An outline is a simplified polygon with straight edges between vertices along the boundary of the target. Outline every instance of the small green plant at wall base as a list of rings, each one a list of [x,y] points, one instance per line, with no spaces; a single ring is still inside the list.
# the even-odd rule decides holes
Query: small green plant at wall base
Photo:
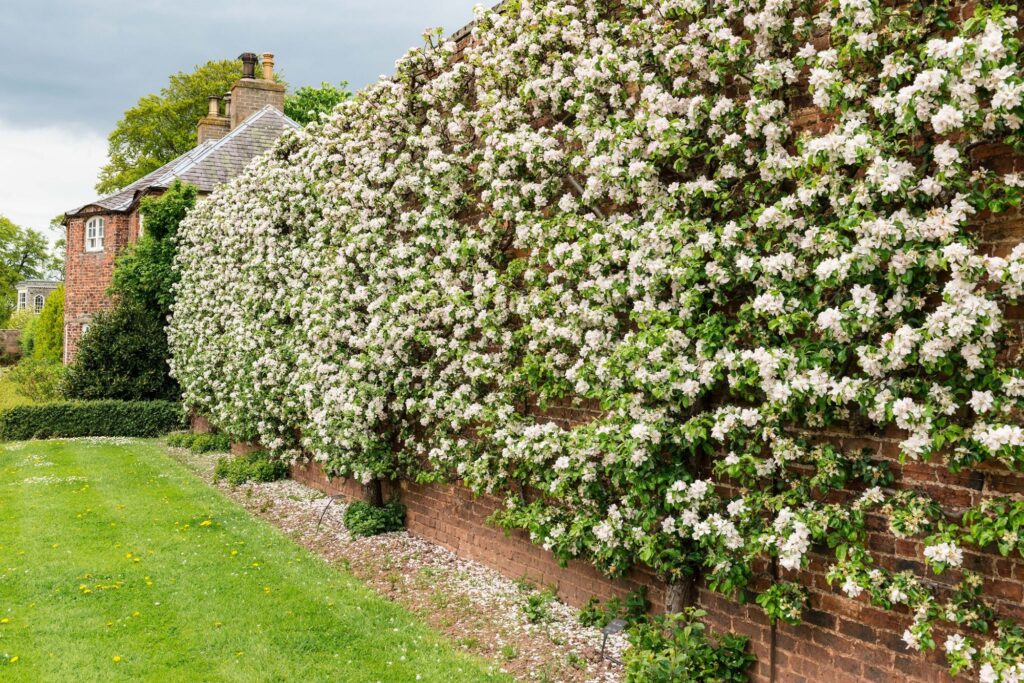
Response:
[[[268,482],[275,481],[288,477],[288,467],[285,462],[272,458],[266,451],[256,451],[240,457],[231,457],[219,459],[215,467],[214,477],[216,481],[227,480],[232,486],[237,486],[247,482]]]
[[[522,609],[529,622],[534,624],[546,622],[551,619],[550,605],[556,598],[556,591],[552,588],[548,588],[542,591],[532,593],[526,596],[526,599],[522,605]]]
[[[231,439],[229,435],[225,434],[181,432],[169,435],[167,441],[169,446],[188,449],[195,453],[225,452],[230,450],[231,444]]]
[[[658,616],[650,622],[636,625],[628,633],[630,645],[624,656],[627,683],[741,683],[749,680],[748,669],[757,659],[747,651],[748,637],[732,634],[724,634],[714,641],[709,638],[705,626],[700,620],[707,612],[690,608],[681,613]]]
[[[347,530],[356,538],[372,536],[402,530],[404,526],[405,508],[399,501],[392,501],[380,507],[373,506],[362,501],[356,501],[348,505],[344,513],[343,522]]]
[[[189,448],[193,434],[190,432],[175,432],[168,435],[167,442],[169,446],[179,448]]]
[[[602,628],[616,618],[624,618],[630,625],[640,623],[646,619],[650,604],[646,596],[646,587],[642,586],[627,595],[625,602],[618,597],[614,597],[603,603],[597,597],[591,597],[579,613],[578,620],[582,625]]]

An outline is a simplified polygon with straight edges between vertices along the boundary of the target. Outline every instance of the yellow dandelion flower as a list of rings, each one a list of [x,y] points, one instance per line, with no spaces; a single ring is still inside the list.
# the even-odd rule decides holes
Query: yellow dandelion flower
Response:
[[[15,662],[19,661],[19,656],[15,655],[16,656],[12,656],[9,660],[10,663],[17,663]]]
[[[9,618],[4,618],[0,619],[0,624],[5,624],[9,623]]]
[[[201,527],[208,527],[212,525],[212,521],[208,519],[203,521],[200,524]]]
[[[112,658],[112,660],[116,663],[121,662],[122,660],[121,656],[115,655]]]

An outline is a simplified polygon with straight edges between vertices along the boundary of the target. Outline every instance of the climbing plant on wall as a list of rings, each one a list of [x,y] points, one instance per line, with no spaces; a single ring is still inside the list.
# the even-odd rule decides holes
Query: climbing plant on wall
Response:
[[[778,564],[778,578],[756,598],[771,618],[798,624],[807,594],[798,579],[813,546],[831,556],[830,580],[850,597],[910,610],[904,641],[914,649],[934,649],[936,626],[956,633],[942,643],[952,671],[974,669],[985,682],[1024,676],[1024,630],[998,616],[984,598],[983,578],[963,570],[963,549],[996,544],[1003,554],[1020,552],[1019,532],[993,520],[1021,517],[1022,503],[997,499],[970,509],[961,521],[923,492],[900,487],[891,461],[872,449],[846,447],[831,434],[898,432],[899,460],[939,460],[955,470],[990,460],[1020,471],[1024,462],[1024,380],[1005,310],[1024,296],[1024,245],[994,253],[979,242],[977,223],[1019,206],[1024,178],[973,160],[982,146],[1022,148],[1021,51],[1013,8],[984,2],[962,19],[944,2],[894,6],[867,0],[514,1],[478,15],[473,42],[461,52],[435,34],[400,61],[395,76],[362,91],[319,122],[284,137],[274,151],[194,210],[180,230],[176,299],[170,331],[174,372],[190,405],[239,438],[257,439],[284,457],[310,455],[340,475],[451,480],[506,498],[499,523],[528,530],[533,540],[563,559],[584,558],[613,576],[643,562],[677,587],[700,575],[710,588],[745,598],[764,558]],[[925,539],[922,560],[932,572],[953,574],[955,587],[941,590],[921,574],[885,569],[866,548],[871,516],[884,517],[893,535]],[[525,407],[582,403],[600,407],[591,420],[565,428]]]

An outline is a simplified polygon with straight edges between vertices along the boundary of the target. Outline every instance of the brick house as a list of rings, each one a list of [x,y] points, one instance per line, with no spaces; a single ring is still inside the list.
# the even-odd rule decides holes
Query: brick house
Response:
[[[70,362],[74,357],[79,339],[88,328],[94,313],[112,306],[108,291],[117,254],[145,230],[139,208],[142,197],[160,195],[176,179],[197,187],[200,200],[244,169],[252,159],[266,152],[285,130],[301,127],[283,114],[285,86],[273,80],[273,54],[263,53],[262,78],[255,78],[257,56],[251,52],[241,55],[243,74],[224,97],[210,96],[208,114],[200,120],[197,128],[198,146],[121,190],[68,211],[64,218],[67,234],[65,284],[64,363]]]
[[[16,310],[30,310],[36,313],[41,311],[48,296],[59,287],[62,281],[56,280],[31,279],[18,282],[15,286],[17,294]]]

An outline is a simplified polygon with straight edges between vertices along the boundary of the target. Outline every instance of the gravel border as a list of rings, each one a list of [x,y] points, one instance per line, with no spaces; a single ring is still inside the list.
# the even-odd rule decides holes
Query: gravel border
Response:
[[[600,657],[601,630],[580,625],[577,618],[579,611],[555,599],[546,605],[547,618],[539,623],[531,623],[522,609],[528,595],[539,590],[523,581],[514,581],[477,562],[463,559],[437,544],[412,536],[405,531],[354,540],[342,524],[345,503],[331,501],[322,493],[292,480],[234,487],[213,481],[214,466],[223,453],[195,454],[183,449],[167,448],[171,456],[257,516],[271,522],[297,542],[360,579],[383,596],[408,608],[466,651],[500,662],[501,669],[520,680],[607,683],[623,681],[623,667]],[[609,636],[606,654],[619,660],[627,645],[623,634]]]

